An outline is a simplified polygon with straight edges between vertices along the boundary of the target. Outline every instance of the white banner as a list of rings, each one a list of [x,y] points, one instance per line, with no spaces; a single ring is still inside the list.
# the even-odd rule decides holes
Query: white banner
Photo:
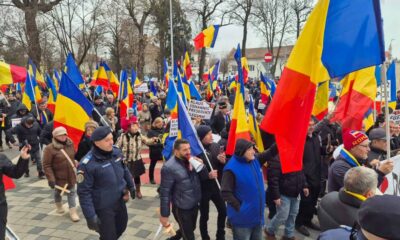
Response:
[[[189,104],[188,112],[192,119],[193,118],[199,118],[209,120],[211,117],[213,110],[208,104],[204,101],[191,100]]]
[[[178,119],[171,119],[170,124],[170,130],[169,135],[170,137],[174,137],[178,136]]]
[[[396,157],[391,158],[394,162],[394,167],[393,171],[385,176],[387,180],[388,184],[386,191],[384,191],[384,194],[388,194],[393,195],[400,196],[400,155],[394,156]],[[383,183],[381,186],[382,187]]]
[[[379,101],[383,101],[385,100],[384,91],[384,87],[382,82],[382,85],[378,87],[377,88],[377,92],[376,99],[374,100]],[[390,101],[391,98],[391,87],[390,80],[388,80],[387,83],[387,96]]]
[[[137,86],[135,86],[134,92],[137,93],[144,93],[149,92],[149,90],[147,84],[148,83],[143,83]]]
[[[11,119],[11,121],[12,127],[14,127],[18,125],[21,121],[21,118],[17,118],[15,119]]]
[[[390,117],[390,121],[392,121],[397,125],[399,125],[400,123],[400,110],[396,110],[391,113],[393,114],[390,114],[389,119]]]

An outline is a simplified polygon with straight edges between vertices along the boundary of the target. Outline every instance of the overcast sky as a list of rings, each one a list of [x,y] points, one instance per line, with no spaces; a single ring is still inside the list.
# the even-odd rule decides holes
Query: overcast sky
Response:
[[[400,11],[400,0],[383,0],[381,6],[382,10],[382,14],[384,21],[384,26],[385,48],[388,49],[389,44],[392,39],[396,39],[392,43],[393,55],[398,58],[400,58],[400,17],[399,19]],[[230,26],[222,27],[219,32],[219,35],[214,48],[209,50],[210,54],[220,55],[224,52],[227,52],[233,48],[242,41],[242,27],[232,25]],[[251,25],[250,28],[247,39],[247,47],[251,48],[256,47],[266,47],[266,45],[262,35],[257,33],[257,29],[256,31]]]

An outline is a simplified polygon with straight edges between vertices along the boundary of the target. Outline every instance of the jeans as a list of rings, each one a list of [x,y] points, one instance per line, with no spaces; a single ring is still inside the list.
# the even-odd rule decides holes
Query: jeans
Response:
[[[43,174],[42,163],[41,154],[39,148],[37,151],[33,152],[30,153],[31,157],[32,162],[33,161],[36,161],[36,164],[37,170],[39,174]],[[29,167],[26,172],[27,173],[29,173]]]
[[[262,235],[263,237],[262,230],[262,225],[251,228],[246,228],[234,227],[234,225],[232,229],[233,235],[233,240],[262,240]]]
[[[284,223],[285,223],[285,226],[284,235],[289,238],[294,237],[295,221],[297,215],[299,210],[299,207],[300,199],[295,197],[289,197],[282,195],[281,196],[281,205],[277,206],[277,210],[276,214],[267,226],[267,231],[271,234],[275,234],[278,229],[278,227]]]
[[[76,207],[76,189],[74,185],[73,188],[69,189],[70,193],[65,193],[67,194],[68,204],[69,208],[72,208]],[[54,199],[56,203],[58,202],[62,202],[61,190],[57,189],[55,189],[54,194]],[[62,185],[61,187],[63,187]]]

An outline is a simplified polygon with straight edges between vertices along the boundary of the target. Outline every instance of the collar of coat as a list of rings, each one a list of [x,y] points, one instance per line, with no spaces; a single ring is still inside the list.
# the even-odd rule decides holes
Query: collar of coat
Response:
[[[363,201],[362,200],[358,198],[353,195],[352,195],[347,192],[342,188],[339,192],[339,197],[340,201],[341,201],[347,205],[349,205],[356,208],[360,208],[361,205]]]
[[[52,141],[52,145],[53,143],[54,148],[59,149],[63,149],[64,147],[65,146],[69,146],[73,144],[71,139],[69,138],[67,138],[67,140],[66,145],[65,145],[62,144],[57,141],[53,138]]]

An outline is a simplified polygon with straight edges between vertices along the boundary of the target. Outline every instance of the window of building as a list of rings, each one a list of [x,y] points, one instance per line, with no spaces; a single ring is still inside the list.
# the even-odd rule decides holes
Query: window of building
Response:
[[[255,66],[253,65],[249,65],[249,69],[250,71],[254,71],[255,70]]]

